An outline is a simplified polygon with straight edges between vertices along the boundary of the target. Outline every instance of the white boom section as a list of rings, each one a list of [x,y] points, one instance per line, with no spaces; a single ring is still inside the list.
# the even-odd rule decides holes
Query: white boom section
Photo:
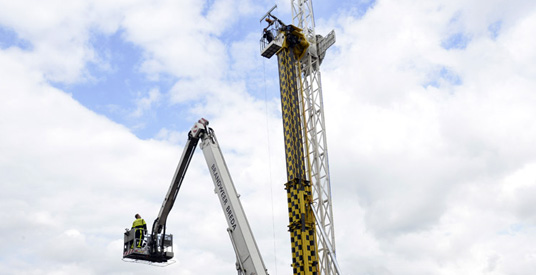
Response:
[[[207,127],[201,135],[201,147],[208,167],[215,186],[215,192],[218,196],[229,227],[228,230],[237,258],[237,266],[238,274],[245,275],[255,275],[268,274],[261,256],[238,195],[232,180],[218,143],[213,130]]]
[[[336,265],[336,256],[334,224],[332,206],[331,189],[328,160],[328,154],[323,102],[321,78],[319,67],[325,55],[326,50],[335,42],[335,34],[333,30],[325,38],[315,33],[315,25],[312,0],[291,0],[293,24],[302,29],[310,45],[307,54],[300,60],[301,78],[301,87],[303,92],[302,105],[304,129],[306,129],[305,141],[307,154],[306,159],[309,169],[308,174],[312,183],[313,197],[313,209],[316,218],[319,256],[319,265],[320,275],[340,274]]]

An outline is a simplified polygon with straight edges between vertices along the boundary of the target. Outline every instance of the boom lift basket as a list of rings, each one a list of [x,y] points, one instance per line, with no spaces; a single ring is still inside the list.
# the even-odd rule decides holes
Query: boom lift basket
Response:
[[[267,27],[263,29],[263,33],[262,37],[260,41],[260,50],[262,56],[269,59],[281,49],[283,45],[284,39],[284,33],[279,31],[283,25],[280,20],[269,14],[267,14],[263,19],[270,24]]]
[[[269,42],[267,38],[263,37],[260,42],[261,50],[261,55],[264,57],[269,59],[281,49],[283,44],[284,36],[282,33],[279,33],[274,39],[270,41]],[[266,30],[265,33],[270,33],[273,37],[274,30]]]
[[[152,241],[149,234],[144,234],[140,247],[138,247],[139,239],[135,237],[135,229],[128,230],[128,228],[124,234],[123,260],[127,259],[137,261],[147,261],[153,263],[162,263],[172,259],[174,255],[172,246],[173,242],[173,234],[157,234],[156,241],[156,245],[153,246],[149,245]],[[155,247],[155,251],[150,251],[149,247]]]

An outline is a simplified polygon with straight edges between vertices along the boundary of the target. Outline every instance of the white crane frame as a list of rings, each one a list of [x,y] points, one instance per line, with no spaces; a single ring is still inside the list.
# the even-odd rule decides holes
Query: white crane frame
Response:
[[[321,80],[319,68],[321,60],[327,48],[322,47],[318,47],[318,38],[315,32],[315,26],[312,2],[307,0],[291,0],[293,24],[302,29],[311,46],[300,62],[301,74],[301,85],[303,93],[302,104],[303,123],[306,130],[305,143],[307,155],[306,160],[309,164],[310,169],[309,174],[313,192],[313,209],[317,223],[317,228],[319,259],[319,266],[320,274],[339,274],[336,258],[334,223],[332,205],[327,143]],[[322,53],[317,51],[321,48]]]

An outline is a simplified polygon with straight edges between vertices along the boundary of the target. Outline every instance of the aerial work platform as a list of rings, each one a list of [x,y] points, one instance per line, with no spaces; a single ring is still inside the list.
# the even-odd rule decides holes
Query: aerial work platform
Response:
[[[145,261],[153,263],[164,263],[173,258],[174,254],[172,245],[173,239],[173,235],[169,234],[158,234],[155,240],[155,245],[147,245],[152,242],[149,234],[144,234],[141,241],[141,247],[136,246],[140,241],[140,239],[135,237],[135,229],[128,230],[128,228],[124,234],[124,238],[123,259],[137,261]]]

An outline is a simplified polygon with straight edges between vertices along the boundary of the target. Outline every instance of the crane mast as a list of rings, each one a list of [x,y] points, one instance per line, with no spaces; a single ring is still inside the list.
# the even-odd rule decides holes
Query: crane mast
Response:
[[[277,18],[271,14],[275,6],[262,18],[269,23],[261,40],[261,55],[268,58],[277,53],[278,61],[286,156],[288,182],[286,186],[289,204],[289,214],[294,274],[340,274],[335,255],[335,242],[327,148],[321,80],[319,68],[327,50],[335,41],[335,31],[330,32],[325,38],[315,34],[314,16],[311,1],[301,0],[291,0],[293,25],[287,26]],[[295,223],[301,223],[302,229],[306,229],[303,239],[314,240],[314,244],[304,248],[303,244],[296,240]],[[296,218],[295,204],[302,210],[300,219]],[[295,196],[292,188],[294,184],[303,194]],[[291,172],[301,167],[296,179],[292,179]],[[309,263],[302,261],[302,255],[311,255]],[[296,246],[308,250],[295,255]],[[292,183],[297,180],[304,186]],[[307,272],[308,264],[312,265]],[[304,266],[306,271],[301,270]]]
[[[298,29],[291,26],[285,26],[287,47],[282,48],[278,55],[283,124],[284,128],[285,151],[287,167],[287,181],[286,185],[289,216],[289,229],[291,237],[292,256],[293,260],[292,264],[294,274],[313,275],[318,274],[318,260],[317,243],[315,231],[315,219],[311,209],[312,195],[311,184],[307,179],[304,152],[302,121],[300,109],[300,96],[298,84],[299,74],[294,65],[305,49],[300,49],[307,42]]]

